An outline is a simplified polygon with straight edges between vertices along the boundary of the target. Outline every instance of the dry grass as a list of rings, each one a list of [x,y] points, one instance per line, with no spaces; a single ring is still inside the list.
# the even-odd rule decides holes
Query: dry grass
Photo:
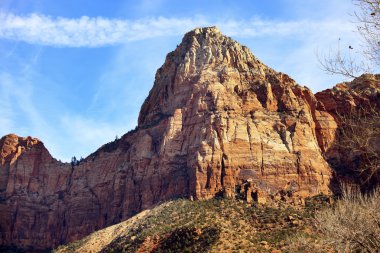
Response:
[[[316,218],[318,227],[322,234],[324,234],[329,244],[333,245],[338,250],[343,251],[348,250],[352,252],[379,252],[380,246],[380,191],[376,190],[372,193],[367,195],[363,195],[358,191],[350,189],[346,189],[344,192],[343,197],[333,209],[329,209],[317,214]]]
[[[380,248],[380,190],[378,189],[369,194],[363,195],[355,188],[345,187],[342,198],[338,200],[333,208],[324,209],[316,214],[315,219],[315,227],[317,231],[314,236],[309,236],[301,235],[296,237],[293,241],[290,248],[290,252],[379,252]]]

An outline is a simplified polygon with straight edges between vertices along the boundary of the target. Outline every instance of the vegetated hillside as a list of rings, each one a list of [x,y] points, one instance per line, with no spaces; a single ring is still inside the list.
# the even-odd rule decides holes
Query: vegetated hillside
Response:
[[[312,198],[307,198],[304,205],[289,205],[282,201],[276,202],[275,204],[259,207],[255,204],[249,204],[242,200],[215,198],[209,200],[193,201],[183,199],[166,202],[151,210],[147,210],[126,221],[96,232],[83,239],[57,249],[55,253],[74,252],[188,252],[285,252],[289,249],[292,240],[301,236],[306,239],[315,238],[316,234],[312,223],[312,217],[316,210],[329,205],[333,199],[323,195],[319,195]]]

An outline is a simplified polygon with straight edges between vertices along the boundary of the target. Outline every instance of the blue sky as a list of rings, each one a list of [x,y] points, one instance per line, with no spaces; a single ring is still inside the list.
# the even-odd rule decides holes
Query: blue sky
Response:
[[[266,64],[279,71],[287,73],[299,83],[317,91],[328,88],[341,81],[342,77],[326,75],[320,68],[316,56],[316,51],[325,52],[336,47],[340,37],[341,46],[359,48],[360,40],[355,32],[356,28],[352,14],[356,8],[350,0],[282,0],[264,1],[260,0],[232,1],[213,0],[207,1],[194,0],[190,1],[148,0],[137,1],[75,0],[0,0],[0,135],[15,133],[22,136],[33,136],[42,140],[55,158],[68,162],[72,156],[85,157],[103,144],[114,139],[116,135],[120,136],[136,126],[140,107],[152,86],[156,69],[164,62],[165,56],[179,44],[184,33],[196,27],[217,25],[221,31],[250,48],[252,52]]]

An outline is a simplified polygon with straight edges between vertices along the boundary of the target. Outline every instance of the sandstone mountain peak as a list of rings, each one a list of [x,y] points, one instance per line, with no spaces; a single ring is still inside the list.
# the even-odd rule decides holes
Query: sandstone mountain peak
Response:
[[[161,68],[157,71],[154,85],[148,97],[142,106],[138,121],[140,126],[144,126],[153,124],[161,118],[169,115],[173,115],[175,109],[186,107],[190,97],[198,93],[200,89],[209,87],[222,85],[232,93],[236,90],[240,92],[250,89],[252,85],[243,81],[247,79],[258,81],[255,85],[257,89],[266,89],[267,83],[275,82],[285,77],[287,83],[295,83],[292,79],[269,68],[256,58],[247,47],[241,45],[229,37],[225,36],[215,27],[208,27],[204,28],[197,28],[185,34],[180,45],[172,52],[167,55],[165,62]]]
[[[333,172],[325,156],[334,144],[338,126],[330,107],[333,101],[346,100],[346,96],[337,96],[331,91],[315,96],[308,88],[299,86],[293,79],[264,65],[245,47],[221,33],[214,27],[194,29],[185,35],[180,45],[166,57],[164,64],[157,71],[154,84],[140,111],[137,128],[116,141],[105,145],[80,163],[71,164],[59,162],[52,158],[39,140],[11,136],[5,137],[0,141],[4,158],[0,164],[0,244],[9,245],[32,246],[42,249],[78,239],[94,231],[123,220],[162,201],[177,198],[191,197],[195,199],[208,199],[218,195],[229,197],[240,196],[249,202],[255,201],[260,204],[276,199],[282,199],[294,203],[301,203],[304,197],[330,192]],[[19,146],[26,147],[27,151],[18,156],[16,163],[11,160]],[[356,105],[369,98],[364,92],[356,95]]]

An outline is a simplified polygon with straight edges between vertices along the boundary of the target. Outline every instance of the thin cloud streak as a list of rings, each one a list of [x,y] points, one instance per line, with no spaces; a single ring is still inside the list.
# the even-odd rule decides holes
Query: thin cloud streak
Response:
[[[188,18],[172,18],[162,17],[148,18],[136,20],[118,19],[110,19],[102,17],[89,17],[85,16],[75,19],[48,16],[34,13],[26,16],[21,16],[10,13],[0,12],[0,38],[10,40],[21,41],[33,44],[44,45],[58,47],[99,47],[125,43],[126,42],[146,39],[164,36],[178,36],[196,27],[216,25],[226,34],[230,36],[243,37],[284,36],[289,36],[299,34],[311,33],[323,30],[328,30],[333,32],[340,31],[347,32],[351,31],[352,26],[340,20],[334,20],[312,21],[307,20],[293,21],[281,21],[265,20],[258,18],[254,18],[247,20],[236,20],[232,19],[220,20],[209,20],[203,16]]]

